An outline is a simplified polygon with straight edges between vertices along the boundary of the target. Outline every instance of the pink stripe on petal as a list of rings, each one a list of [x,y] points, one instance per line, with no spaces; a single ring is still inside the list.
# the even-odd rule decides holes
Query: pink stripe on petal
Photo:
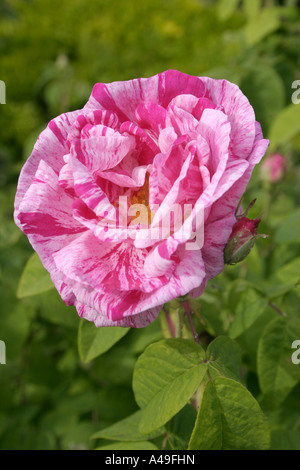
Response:
[[[55,254],[54,258],[58,269],[71,279],[89,286],[99,292],[109,292],[117,290],[125,291],[138,290],[144,292],[150,292],[164,285],[168,281],[165,277],[149,279],[144,275],[144,263],[147,255],[147,251],[138,249],[127,243],[101,243],[92,233],[88,232]]]
[[[175,142],[178,137],[178,136],[173,127],[169,126],[161,131],[159,135],[159,141],[158,139],[159,145],[159,149],[160,147],[161,152],[166,153],[170,151],[172,146]]]
[[[41,133],[33,149],[32,153],[21,170],[17,190],[15,201],[15,208],[16,212],[24,195],[32,182],[34,176],[41,160],[43,160],[58,174],[61,168],[64,164],[63,156],[68,152],[68,147],[65,139],[72,124],[81,111],[76,111],[59,116],[49,123],[48,127]],[[54,127],[56,133],[53,132]],[[59,138],[57,137],[59,133]]]
[[[27,234],[39,234],[46,237],[51,236],[78,233],[83,231],[83,227],[78,224],[72,217],[72,206],[73,200],[58,184],[58,179],[56,174],[43,159],[40,163],[33,182],[27,191],[21,202],[19,209],[15,214],[17,225]]]
[[[160,309],[163,304],[181,295],[185,295],[193,289],[198,288],[202,283],[205,277],[205,269],[200,250],[192,252],[182,250],[182,260],[177,267],[168,283],[161,287],[149,293],[137,291],[125,292],[117,290],[113,292],[104,294],[77,288],[75,285],[74,290],[78,302],[101,313],[101,316],[111,322],[125,321],[125,317],[129,321],[137,315],[150,310],[151,311],[155,310],[158,314]]]
[[[71,163],[73,172],[74,180],[74,189],[78,197],[80,197],[89,208],[98,216],[102,217],[106,216],[110,217],[111,216],[115,217],[116,209],[111,203],[108,198],[104,191],[97,185],[93,177],[89,173],[86,167],[77,160],[73,158]]]
[[[238,86],[225,80],[217,80],[206,77],[202,79],[206,86],[207,90],[211,96],[212,100],[215,104],[224,108],[224,113],[227,115],[232,127],[232,152],[236,155],[242,158],[247,159],[253,147],[255,136],[255,116],[254,111],[248,100],[241,91]]]
[[[75,141],[71,147],[71,155],[76,158],[88,168],[92,173],[95,172],[104,171],[112,168],[119,164],[122,159],[135,147],[135,139],[131,136],[123,136],[116,132],[114,135],[101,136],[97,137],[92,137]]]
[[[131,175],[125,174],[125,170],[122,170],[122,166],[115,167],[113,171],[99,172],[98,176],[107,180],[117,185],[122,187],[133,188],[140,187],[144,185],[147,172],[150,172],[151,169],[151,165],[141,165],[133,168]]]
[[[145,260],[144,269],[146,276],[150,278],[155,277],[164,276],[168,271],[170,274],[170,268],[173,272],[177,263],[174,258],[174,254],[176,251],[178,246],[178,242],[171,237],[164,241],[154,248],[148,255]]]
[[[139,104],[135,112],[136,117],[136,121],[141,128],[145,129],[149,129],[153,131],[157,137],[162,130],[163,129],[170,124],[170,120],[167,111],[160,105],[149,102]]]
[[[172,99],[176,96],[183,93],[192,94],[198,97],[209,97],[209,93],[201,79],[195,76],[191,76],[175,70],[168,70],[148,78],[142,78],[125,81],[118,81],[107,84],[99,83],[94,86],[92,94],[86,108],[93,108],[106,109],[115,112],[122,121],[129,120],[134,121],[135,111],[139,104],[143,102],[149,102],[160,105],[166,108]]]

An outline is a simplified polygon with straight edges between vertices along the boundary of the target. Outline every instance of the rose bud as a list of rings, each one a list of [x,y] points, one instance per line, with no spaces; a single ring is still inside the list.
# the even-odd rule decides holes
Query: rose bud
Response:
[[[266,158],[261,167],[261,175],[262,179],[269,182],[274,183],[278,182],[283,179],[287,171],[287,162],[285,157],[279,154],[273,154]]]
[[[258,234],[257,230],[261,219],[252,220],[245,217],[239,217],[233,228],[227,244],[224,251],[224,258],[225,264],[233,265],[242,261],[246,258],[252,249],[255,243],[258,238],[265,238],[268,236],[263,234]]]

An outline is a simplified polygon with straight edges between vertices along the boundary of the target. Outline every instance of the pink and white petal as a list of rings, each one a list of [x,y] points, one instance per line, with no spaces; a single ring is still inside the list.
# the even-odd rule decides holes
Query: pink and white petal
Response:
[[[158,314],[161,306],[165,303],[187,293],[200,286],[205,277],[205,268],[200,251],[190,252],[182,250],[182,260],[178,265],[169,282],[160,288],[150,293],[135,291],[122,292],[117,290],[113,292],[102,294],[95,291],[90,292],[84,289],[74,288],[74,292],[78,302],[98,312],[101,312],[102,316],[113,322],[121,321],[126,318],[129,318],[146,311],[156,309]]]
[[[157,278],[147,278],[144,273],[144,265],[147,255],[147,251],[138,249],[127,243],[102,243],[90,232],[88,232],[55,254],[54,258],[57,268],[61,271],[69,278],[80,283],[84,286],[90,286],[99,293],[109,292],[117,290],[124,291],[139,290],[143,292],[151,292],[167,283],[168,279],[164,276]]]
[[[98,227],[99,220],[95,213],[90,209],[88,207],[81,199],[77,198],[78,199],[75,199],[72,205],[74,219],[76,220],[88,229],[92,230],[94,233],[97,229],[97,225]]]
[[[168,111],[170,115],[172,121],[172,125],[178,135],[190,135],[194,133],[199,122],[192,114],[177,106],[173,105],[168,107]]]
[[[17,216],[22,199],[32,182],[38,168],[40,161],[43,160],[58,174],[64,163],[63,156],[70,152],[67,143],[67,136],[68,132],[76,118],[83,112],[81,111],[75,111],[69,113],[63,114],[52,120],[44,131],[40,134],[31,154],[22,169],[20,174],[15,201],[15,206],[16,216]]]
[[[59,176],[58,181],[60,186],[67,190],[73,190],[74,188],[74,181],[72,168],[69,162],[69,158],[67,159],[65,155],[65,161],[67,160],[67,162],[62,167],[59,173]]]
[[[220,213],[222,210],[222,203],[223,205],[223,214],[230,213],[230,211],[235,212],[235,208],[237,207],[238,203],[245,191],[251,177],[252,172],[255,166],[262,158],[266,151],[270,141],[263,139],[261,140],[260,126],[259,126],[253,149],[248,160],[249,165],[239,178],[232,186],[228,187],[228,190],[224,193],[220,202],[220,207],[219,204],[216,206],[220,208]]]
[[[74,180],[74,189],[78,197],[82,199],[85,204],[99,217],[112,217],[114,220],[116,216],[116,208],[112,205],[104,191],[97,185],[94,179],[90,174],[87,169],[84,165],[74,158],[73,157],[70,163],[72,167],[73,174]]]
[[[207,165],[209,168],[212,175],[216,174],[221,168],[225,168],[228,158],[231,133],[231,126],[227,116],[222,112],[218,110],[208,109],[203,110],[202,118],[197,127],[197,131],[202,136],[209,146],[211,150],[211,158]]]
[[[233,207],[232,210],[219,220],[212,221],[216,215],[213,207],[208,221],[206,221],[204,237],[204,245],[202,249],[202,254],[205,265],[206,279],[212,279],[222,272],[224,268],[224,250],[232,230],[232,228],[236,220]]]
[[[223,259],[224,249],[232,230],[233,225],[236,221],[235,215],[235,211],[240,199],[244,193],[251,176],[255,164],[260,161],[268,146],[268,140],[261,139],[262,135],[259,125],[257,131],[254,148],[249,160],[249,165],[238,179],[228,189],[217,202],[213,205],[205,225],[205,244],[202,250],[204,260],[208,279],[210,279],[222,272],[224,266]]]
[[[174,97],[183,94],[191,94],[199,98],[202,97],[210,97],[203,82],[201,78],[194,76],[188,75],[178,71],[174,70],[169,70],[159,75],[160,75],[159,86],[159,103],[166,108]]]
[[[170,119],[166,109],[159,105],[150,102],[139,104],[135,112],[136,121],[141,128],[153,131],[157,138],[161,131],[166,127],[170,125]]]
[[[109,132],[110,128],[111,133],[119,127],[120,123],[117,116],[113,113],[105,110],[91,110],[85,109],[84,113],[80,114],[74,122],[68,133],[67,138],[69,145],[75,140],[82,139],[80,138],[84,136],[88,129],[101,125],[105,129],[105,133]]]
[[[99,83],[94,86],[90,99],[86,106],[87,108],[106,109],[115,112],[122,121],[129,120],[134,121],[135,111],[138,106],[141,102],[149,102],[160,105],[166,108],[172,99],[179,94],[185,93],[189,93],[199,97],[205,96],[207,92],[202,81],[199,77],[192,76],[173,70],[168,70],[148,78],[141,78],[127,81],[115,82],[108,84]]]
[[[205,165],[201,165],[200,163],[200,167],[199,170],[201,175],[203,188],[203,191],[207,188],[211,181],[211,177],[210,173],[208,169]]]
[[[112,135],[93,137],[77,140],[72,144],[70,152],[73,158],[77,159],[89,169],[93,173],[97,171],[104,171],[112,168],[119,164],[122,159],[135,148],[135,140],[133,136],[125,136],[116,132]]]
[[[113,321],[104,316],[100,313],[93,309],[87,306],[76,301],[75,305],[78,312],[79,316],[84,318],[89,321],[94,322],[97,327],[109,326],[110,327],[122,327],[143,328],[147,326],[155,320],[159,313],[162,307],[157,307],[153,308],[131,317],[126,317],[122,319],[117,321]]]
[[[237,159],[233,157],[229,157],[228,164],[225,171],[220,179],[218,186],[217,186],[213,195],[213,203],[219,199],[233,186],[235,182],[239,181],[242,176],[246,173],[250,165],[248,161],[241,159]]]
[[[154,247],[151,251],[146,257],[144,265],[144,271],[146,276],[150,278],[166,275],[175,269],[178,259],[179,258],[175,259],[174,256],[179,244],[180,243],[170,236],[167,240],[165,240],[158,245]],[[167,276],[170,277],[170,275]]]
[[[193,289],[189,292],[189,295],[194,298],[199,298],[203,293],[207,285],[208,280],[206,277],[202,282],[197,288]]]
[[[199,167],[194,165],[194,160],[197,159],[195,154],[197,149],[190,147],[185,160],[179,170],[180,171],[179,175],[172,186],[168,191],[163,201],[160,205],[153,218],[152,226],[160,226],[161,222],[165,220],[170,216],[170,212],[173,208],[176,210],[178,205],[182,203],[183,201],[182,197],[187,199],[199,191],[199,196],[201,193],[201,186]],[[196,171],[198,177],[195,182],[196,187],[192,186],[188,180],[189,170],[193,175],[194,180],[194,172]],[[170,178],[166,178],[170,186]],[[192,190],[190,194],[188,188]],[[188,199],[185,203],[189,203]]]
[[[83,231],[83,227],[74,220],[72,209],[73,198],[66,193],[58,184],[58,176],[50,166],[45,162],[41,160],[32,183],[25,194],[19,207],[19,211],[16,217],[16,223],[27,235],[34,234],[44,237],[52,237],[76,234]]]
[[[201,118],[204,110],[207,109],[219,109],[223,111],[223,110],[222,106],[218,106],[213,103],[209,98],[199,98],[196,105],[195,106],[192,111],[192,113],[199,122]]]
[[[151,165],[144,165],[135,167],[132,171],[132,174],[125,174],[124,170],[122,171],[121,167],[115,167],[112,171],[101,172],[97,175],[111,182],[116,185],[123,187],[131,188],[135,188],[140,187],[144,185],[147,172],[150,172],[151,168]]]
[[[34,249],[38,254],[44,266],[50,273],[53,281],[59,290],[62,284],[62,276],[57,269],[53,259],[54,253],[58,251],[80,236],[86,229],[73,218],[72,213],[72,208],[73,198],[68,195],[58,184],[58,179],[56,174],[45,162],[41,160],[34,180],[24,196],[19,208],[19,212],[16,218],[16,223],[27,236]],[[64,300],[70,304],[74,296],[70,290],[66,290],[63,285],[63,289]]]
[[[184,137],[180,137],[176,141],[168,153],[164,154],[158,153],[153,160],[153,165],[149,180],[149,204],[151,209],[156,204],[160,204],[171,190],[175,182],[180,175],[181,169],[184,162],[188,157],[189,153],[182,144],[186,142]]]
[[[251,153],[248,159],[249,162],[252,167],[259,163],[265,154],[269,145],[269,140],[265,139],[263,139],[263,136],[261,127],[260,123],[256,122],[256,135],[254,145]]]
[[[109,127],[105,126],[101,124],[93,125],[91,123],[87,123],[83,128],[78,139],[73,139],[73,140],[70,144],[78,140],[83,140],[91,138],[109,137],[110,136],[118,135],[117,131]]]
[[[226,116],[221,111],[209,109],[204,110],[202,118],[197,128],[202,136],[207,142],[211,150],[210,160],[207,166],[212,176],[210,183],[203,192],[200,199],[201,203],[203,203],[205,207],[209,207],[212,203],[214,201],[213,196],[217,190],[220,181],[228,163],[231,126]]]
[[[166,153],[170,151],[172,147],[176,140],[177,140],[178,136],[173,127],[169,126],[164,129],[160,132],[158,141],[159,147],[162,153]]]
[[[248,100],[239,88],[238,86],[225,80],[217,80],[205,77],[201,79],[205,85],[207,90],[215,104],[224,108],[224,111],[230,121],[232,129],[232,152],[239,157],[247,159],[253,147],[255,136],[255,116],[254,111]]]
[[[196,96],[188,94],[182,94],[175,97],[170,103],[168,107],[169,114],[175,119],[175,123],[179,120],[178,126],[174,125],[177,131],[178,127],[179,127],[181,134],[193,132],[196,126],[200,120],[205,109],[220,109],[210,99],[206,98],[197,98]]]
[[[135,137],[137,142],[136,147],[137,152],[141,153],[142,158],[139,162],[140,164],[151,163],[153,159],[153,155],[155,155],[158,151],[158,142],[157,137],[153,133],[151,134],[143,129],[133,122],[129,121],[125,121],[120,127],[120,133],[124,135],[130,135]],[[142,154],[146,153],[146,155]]]
[[[205,166],[210,175],[209,169],[210,167],[211,150],[209,142],[203,137],[199,134],[192,140],[188,143],[187,148],[191,147],[195,147],[197,154],[200,166]]]
[[[193,109],[197,106],[199,99],[199,98],[194,95],[190,94],[179,94],[174,98],[172,100],[168,106],[168,110],[175,108],[173,107],[179,108],[185,111],[189,114],[193,114]]]

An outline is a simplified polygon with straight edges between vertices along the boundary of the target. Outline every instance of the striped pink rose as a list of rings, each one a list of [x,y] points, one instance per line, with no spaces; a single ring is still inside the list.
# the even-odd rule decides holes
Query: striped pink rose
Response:
[[[227,81],[190,76],[171,69],[151,77],[107,84],[99,83],[94,86],[90,99],[83,109],[64,114],[52,120],[39,137],[31,155],[21,171],[15,202],[15,222],[28,237],[44,265],[66,305],[75,305],[80,316],[94,322],[98,326],[119,326],[144,327],[155,319],[164,303],[188,293],[197,296],[201,295],[208,280],[219,274],[224,268],[224,249],[236,220],[234,214],[239,200],[244,192],[254,167],[262,158],[268,145],[256,120],[253,108],[237,86]],[[124,195],[134,202],[144,202],[151,213],[164,204],[168,206],[200,203],[204,208],[204,244],[200,250],[185,250],[187,239],[177,240],[172,233],[165,239],[142,239],[137,228],[127,238],[114,228],[103,228],[101,220],[111,217],[120,209],[117,202]]]

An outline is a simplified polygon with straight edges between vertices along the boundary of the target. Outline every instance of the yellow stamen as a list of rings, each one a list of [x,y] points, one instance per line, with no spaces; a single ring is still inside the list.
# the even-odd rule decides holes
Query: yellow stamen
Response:
[[[144,185],[138,189],[138,191],[133,193],[131,196],[130,201],[130,206],[134,205],[135,204],[140,204],[146,207],[148,215],[147,220],[142,222],[149,225],[151,224],[152,216],[152,214],[149,205],[149,175],[147,172],[145,179]],[[132,220],[136,219],[136,218],[140,217],[140,214],[138,210],[136,215]]]

